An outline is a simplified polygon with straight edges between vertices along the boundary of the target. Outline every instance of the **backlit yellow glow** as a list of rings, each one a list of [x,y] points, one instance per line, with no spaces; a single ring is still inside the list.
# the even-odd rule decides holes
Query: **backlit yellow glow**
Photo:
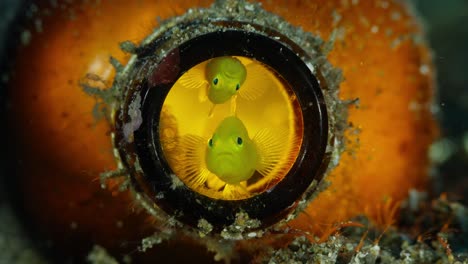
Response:
[[[303,124],[299,103],[289,85],[281,77],[268,67],[254,60],[243,57],[236,57],[247,69],[246,79],[238,92],[263,91],[254,95],[245,97],[237,93],[227,102],[216,105],[206,97],[212,80],[206,80],[206,68],[209,61],[202,62],[185,73],[172,87],[164,103],[160,119],[160,137],[165,157],[176,176],[186,185],[193,190],[199,193],[215,199],[236,200],[245,199],[268,190],[284,178],[296,159],[302,142]],[[235,115],[243,124],[247,130],[249,139],[253,142],[256,147],[259,160],[247,162],[253,164],[257,171],[245,181],[227,183],[207,169],[206,154],[209,140],[224,119]],[[188,87],[187,76],[190,76],[190,83],[195,83],[194,87]]]

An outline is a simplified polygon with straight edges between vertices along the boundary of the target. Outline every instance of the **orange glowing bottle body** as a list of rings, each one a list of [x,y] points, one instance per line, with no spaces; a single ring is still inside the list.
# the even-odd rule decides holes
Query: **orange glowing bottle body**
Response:
[[[151,218],[145,211],[134,206],[134,197],[128,192],[119,192],[116,188],[102,189],[99,179],[100,173],[117,169],[111,137],[112,126],[92,114],[97,100],[84,92],[80,83],[85,76],[97,75],[102,87],[111,87],[116,71],[109,61],[110,55],[125,64],[131,56],[119,49],[119,43],[129,40],[137,44],[159,26],[156,18],[163,20],[183,14],[190,8],[208,7],[212,1],[178,1],[174,4],[166,1],[147,0],[119,2],[105,1],[93,4],[89,3],[63,5],[62,9],[38,3],[40,12],[47,10],[55,16],[37,15],[43,26],[42,32],[34,33],[28,45],[19,48],[9,84],[9,98],[11,105],[8,115],[18,162],[15,166],[18,179],[18,191],[29,220],[64,255],[84,255],[92,244],[102,245],[113,253],[129,250],[132,245],[122,250],[122,241],[136,241],[154,233]],[[429,163],[426,152],[436,132],[431,110],[434,82],[430,54],[421,36],[421,29],[406,6],[396,1],[262,1],[262,8],[283,18],[289,23],[325,40],[334,39],[327,58],[334,67],[341,69],[344,79],[339,86],[339,99],[352,101],[358,98],[359,104],[349,104],[347,122],[350,126],[345,135],[346,147],[336,167],[326,176],[329,186],[318,194],[300,215],[288,224],[292,227],[318,234],[323,233],[323,226],[346,221],[358,215],[364,215],[382,224],[381,216],[406,198],[410,189],[426,189]]]

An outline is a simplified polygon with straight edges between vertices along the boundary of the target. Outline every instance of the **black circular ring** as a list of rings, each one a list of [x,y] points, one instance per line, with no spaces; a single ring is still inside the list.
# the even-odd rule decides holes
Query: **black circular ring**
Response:
[[[169,82],[144,82],[140,92],[143,99],[142,106],[143,123],[134,134],[137,155],[145,177],[145,190],[158,206],[181,221],[195,227],[200,219],[205,219],[218,231],[234,222],[237,213],[243,212],[248,214],[250,218],[260,220],[264,226],[273,224],[295,207],[295,204],[314,180],[321,180],[323,172],[322,167],[328,140],[328,127],[327,110],[318,81],[307,65],[297,54],[304,54],[301,48],[292,43],[288,43],[289,47],[270,37],[242,30],[227,30],[209,33],[195,37],[175,48],[170,54],[177,56],[178,70],[177,78]],[[218,56],[242,56],[255,59],[271,67],[287,81],[293,89],[301,107],[304,126],[304,135],[300,151],[295,163],[282,181],[271,189],[255,196],[241,200],[230,200],[214,199],[200,194],[185,186],[173,188],[173,172],[165,158],[160,142],[159,131],[159,120],[164,101],[174,82],[185,72],[199,63]],[[156,196],[163,197],[156,200]]]

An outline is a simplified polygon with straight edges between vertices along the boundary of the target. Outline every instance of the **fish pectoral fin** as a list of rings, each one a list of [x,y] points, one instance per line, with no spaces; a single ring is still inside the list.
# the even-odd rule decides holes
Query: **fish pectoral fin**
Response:
[[[278,165],[282,160],[285,155],[285,151],[288,144],[287,142],[288,134],[286,129],[261,129],[253,138],[253,142],[255,143],[258,153],[258,160],[257,164],[256,169],[262,176],[266,176],[276,169]]]
[[[251,63],[246,66],[247,72],[247,76],[244,83],[241,87],[238,92],[239,96],[243,99],[251,101],[256,99],[263,95],[266,91],[266,90],[275,85],[270,74],[264,67],[259,64],[255,63]]]
[[[180,163],[179,169],[175,172],[183,179],[187,179],[188,183],[195,185],[202,185],[206,182],[208,178],[211,173],[206,167],[205,160],[204,162],[206,140],[199,136],[189,134],[184,136],[180,138],[180,144],[179,148],[183,153],[182,161]]]
[[[185,88],[192,89],[201,89],[205,87],[209,83],[206,81],[205,74],[203,68],[198,67],[194,67],[185,73],[180,77],[179,81]]]

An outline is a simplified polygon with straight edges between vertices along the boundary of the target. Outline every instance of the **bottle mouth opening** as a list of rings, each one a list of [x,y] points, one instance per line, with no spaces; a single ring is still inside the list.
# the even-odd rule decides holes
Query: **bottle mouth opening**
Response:
[[[268,226],[280,220],[295,207],[306,191],[320,181],[328,164],[328,158],[325,152],[329,140],[327,110],[320,85],[312,69],[304,60],[305,52],[287,37],[272,31],[259,33],[243,30],[240,23],[218,22],[227,28],[198,35],[172,47],[156,62],[149,59],[154,50],[164,45],[164,39],[157,40],[147,48],[141,50],[134,65],[145,69],[132,70],[138,81],[128,82],[126,100],[115,116],[115,144],[120,154],[122,162],[129,172],[135,190],[144,194],[159,207],[182,222],[196,227],[201,219],[208,221],[215,231],[233,223],[239,213],[245,213],[252,219],[260,220],[262,226]],[[235,59],[245,66],[247,74],[238,93],[224,103],[215,103],[209,96],[213,74],[226,73],[223,67],[206,65],[226,58]],[[221,147],[216,142],[227,142],[230,136],[238,141],[237,127],[227,126],[228,135],[221,139],[217,132],[227,130],[221,124],[229,117],[235,117],[243,123],[248,133],[241,141],[247,146],[251,142],[255,151],[241,151],[234,155],[235,141]],[[227,157],[225,164],[219,161],[220,155],[206,154],[213,149],[229,152],[234,156],[231,167]],[[245,172],[250,165],[254,170],[253,174]],[[215,80],[230,83],[231,78]],[[199,83],[191,88],[190,81]],[[210,139],[214,139],[215,146],[211,147]],[[198,77],[190,72],[199,72]]]
[[[292,88],[276,71],[255,59],[239,56],[222,56],[211,58],[194,66],[180,76],[171,88],[163,103],[157,132],[164,156],[174,174],[189,188],[201,194],[214,199],[231,200],[240,200],[249,198],[271,189],[284,178],[298,156],[303,136],[303,120],[300,105]]]

